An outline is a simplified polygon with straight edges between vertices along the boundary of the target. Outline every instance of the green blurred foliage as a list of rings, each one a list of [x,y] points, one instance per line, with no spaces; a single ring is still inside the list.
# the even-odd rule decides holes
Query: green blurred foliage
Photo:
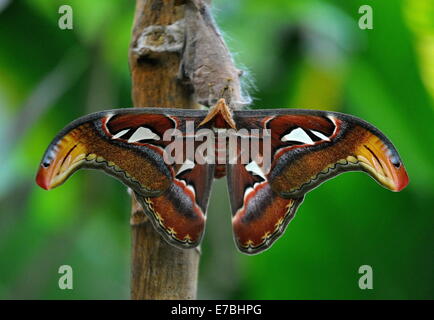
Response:
[[[245,256],[237,251],[232,239],[227,193],[224,180],[215,182],[210,207],[199,280],[199,298],[234,299],[401,299],[434,298],[433,253],[434,170],[432,166],[434,138],[432,124],[434,120],[434,3],[430,0],[409,1],[365,0],[361,1],[279,0],[214,0],[214,12],[238,65],[247,69],[245,81],[254,99],[253,108],[299,107],[335,110],[359,116],[380,128],[397,146],[409,172],[410,184],[402,193],[393,193],[378,186],[368,176],[359,173],[343,174],[309,193],[284,235],[270,250],[255,256]],[[35,185],[34,178],[39,161],[48,143],[61,128],[76,117],[98,110],[131,106],[129,72],[127,58],[135,1],[36,0],[4,1],[0,3],[0,207],[0,298],[75,299],[127,299],[129,295],[129,257],[130,253],[129,198],[124,187],[118,182],[97,172],[79,172],[63,186],[47,193]],[[74,30],[60,30],[57,26],[59,5],[70,4],[74,11]],[[65,264],[72,265],[74,272],[74,290],[58,290],[58,267]],[[374,14],[374,30],[358,29],[359,6],[371,4]],[[358,268],[366,263],[374,269],[374,290],[360,290]]]

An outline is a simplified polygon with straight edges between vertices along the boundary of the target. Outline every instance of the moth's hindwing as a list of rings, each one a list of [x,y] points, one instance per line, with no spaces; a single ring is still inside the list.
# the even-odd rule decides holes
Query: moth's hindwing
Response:
[[[268,147],[263,134],[259,155],[255,160],[253,155],[242,161],[240,154],[237,163],[228,166],[227,172],[233,217],[233,225],[235,240],[240,250],[247,253],[257,253],[269,247],[281,234],[301,203],[305,194],[323,182],[345,171],[365,171],[383,186],[394,191],[399,191],[408,184],[408,177],[403,164],[394,146],[378,129],[360,119],[339,113],[308,110],[283,109],[279,110],[234,111],[234,118],[238,129],[246,129],[251,132],[255,130],[268,133]],[[238,155],[243,151],[239,148]]]

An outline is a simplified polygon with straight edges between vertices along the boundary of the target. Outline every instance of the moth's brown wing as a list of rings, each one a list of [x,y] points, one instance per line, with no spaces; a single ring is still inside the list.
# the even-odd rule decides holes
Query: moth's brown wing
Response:
[[[250,112],[240,111],[235,113],[235,120],[240,127],[256,127],[271,130],[271,164],[264,173],[269,181],[271,188],[281,196],[289,198],[301,196],[323,182],[345,171],[363,171],[367,173],[383,186],[393,191],[401,191],[408,183],[408,176],[396,149],[387,137],[372,125],[358,118],[340,113],[312,110],[283,109],[279,110],[254,111]]]
[[[167,147],[174,142],[174,137],[185,137],[187,126],[194,128],[205,118],[207,112],[198,110],[160,109],[118,109],[94,114],[76,120],[61,131],[49,146],[41,162],[37,177],[37,183],[47,190],[59,185],[80,168],[100,169],[117,178],[133,190],[156,227],[173,244],[184,247],[191,247],[197,245],[203,232],[206,210],[214,168],[210,165],[196,165],[194,158],[172,164],[165,159]]]
[[[175,178],[169,189],[161,195],[156,197],[144,197],[136,193],[136,197],[147,215],[149,216],[156,229],[169,243],[182,248],[194,247],[198,245],[203,237],[206,218],[206,212],[212,183],[214,176],[214,165],[202,165],[196,164],[194,168],[184,171]]]
[[[298,206],[302,203],[304,197],[298,198],[288,199],[280,197],[271,188],[267,180],[247,170],[245,165],[240,163],[228,165],[227,175],[227,179],[232,211],[232,223],[235,242],[240,251],[249,254],[254,254],[259,253],[268,248],[282,235],[288,224],[294,216]]]
[[[204,157],[200,158],[199,154],[188,153],[188,149],[192,149],[196,150],[200,143],[196,142],[188,147],[186,143],[183,144],[183,153],[188,159],[181,164],[175,165],[176,172],[171,185],[162,195],[155,197],[144,197],[136,194],[136,197],[146,213],[150,218],[159,233],[170,243],[181,248],[190,248],[198,245],[203,237],[206,218],[206,213],[209,197],[214,176],[215,165],[211,163],[206,163]]]
[[[266,249],[280,236],[302,202],[304,194],[321,183],[342,172],[358,170],[367,172],[382,185],[394,191],[399,191],[408,184],[408,176],[396,150],[388,139],[373,126],[359,119],[339,113],[293,109],[285,110],[234,111],[234,118],[238,129],[248,129],[243,135],[250,136],[251,141],[257,139],[261,142],[257,151],[247,150],[250,154],[243,158],[247,147],[237,146],[237,162],[228,165],[227,172],[233,219],[234,236],[239,249],[245,253],[254,254]],[[260,131],[259,137],[252,133],[255,129]]]

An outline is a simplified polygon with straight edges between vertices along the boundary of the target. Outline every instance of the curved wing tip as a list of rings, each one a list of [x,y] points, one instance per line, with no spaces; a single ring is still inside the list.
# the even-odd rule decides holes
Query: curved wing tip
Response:
[[[46,190],[50,190],[51,189],[48,177],[46,173],[46,170],[41,166],[38,171],[37,174],[36,179],[36,183],[42,188]]]
[[[393,191],[398,192],[404,189],[409,183],[409,177],[405,169],[404,168],[400,169],[402,170],[399,174],[396,180],[396,186],[393,190]]]

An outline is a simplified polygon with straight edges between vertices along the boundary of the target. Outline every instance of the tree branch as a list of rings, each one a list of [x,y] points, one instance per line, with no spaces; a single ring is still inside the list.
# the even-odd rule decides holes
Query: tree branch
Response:
[[[177,80],[181,57],[180,52],[183,42],[183,30],[179,25],[184,13],[184,7],[175,5],[174,1],[150,0],[137,0],[133,31],[129,54],[129,58],[132,80],[132,99],[135,107],[173,107],[189,109],[194,107],[190,89]],[[173,247],[164,241],[147,219],[139,204],[133,198],[133,208],[131,221],[132,229],[131,299],[196,299],[196,293],[198,269],[200,254],[198,250],[184,250]]]
[[[232,109],[236,109],[249,102],[247,97],[242,94],[239,77],[241,73],[234,65],[231,55],[210,13],[208,6],[209,1],[199,0],[137,0],[136,11],[129,57],[132,79],[132,94],[134,107],[163,107],[191,109],[200,104],[211,107],[219,98],[224,98]],[[133,299],[194,299],[196,295],[198,268],[200,254],[198,250],[184,250],[173,247],[165,242],[155,230],[144,214],[139,204],[133,198],[133,211],[131,220],[132,230],[132,273],[131,294]]]

